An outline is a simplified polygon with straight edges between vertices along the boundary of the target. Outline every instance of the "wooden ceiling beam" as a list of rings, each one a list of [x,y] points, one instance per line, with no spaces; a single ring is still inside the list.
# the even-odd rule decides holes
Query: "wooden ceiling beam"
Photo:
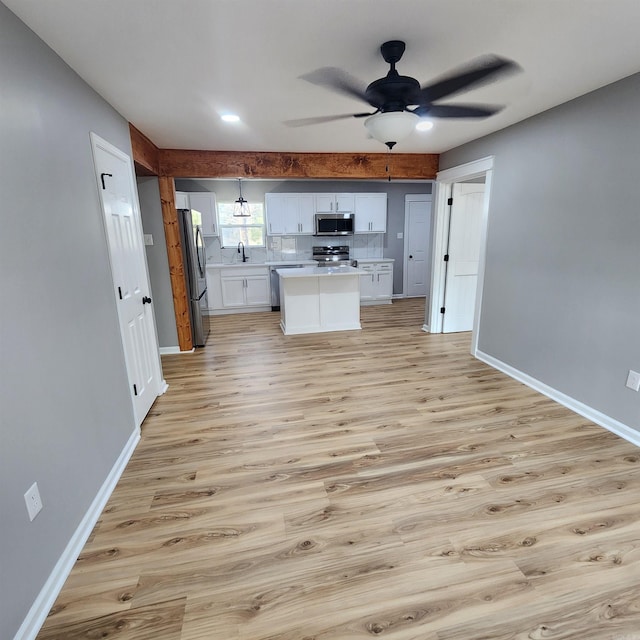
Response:
[[[430,180],[435,179],[438,168],[439,155],[435,154],[367,153],[296,153],[270,152],[213,151],[159,149],[160,174],[177,178],[251,178],[274,179],[379,179]]]
[[[146,136],[130,123],[129,124],[130,136],[136,175],[141,176],[156,176],[160,175],[159,155],[160,151]]]

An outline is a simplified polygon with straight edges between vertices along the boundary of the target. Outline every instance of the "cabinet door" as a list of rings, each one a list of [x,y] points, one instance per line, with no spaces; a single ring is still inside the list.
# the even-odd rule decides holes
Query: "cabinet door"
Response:
[[[343,193],[335,194],[335,208],[336,212],[343,212],[350,213],[354,212],[355,205],[354,194]]]
[[[360,276],[360,300],[370,300],[374,299],[375,295],[374,289],[375,285],[375,269],[373,265],[365,265],[359,265],[359,268],[368,272]]]
[[[220,275],[218,270],[213,270],[208,268],[206,271],[207,295],[208,304],[210,309],[219,309],[223,307],[220,290]]]
[[[221,280],[222,302],[224,307],[240,307],[245,306],[245,278],[236,276],[232,277],[222,277]]]
[[[300,227],[300,233],[305,234],[313,234],[314,230],[315,199],[312,194],[306,195],[301,193],[298,197],[298,219]]]
[[[301,232],[300,231],[298,216],[298,197],[294,194],[285,194],[283,197],[283,211],[284,233],[287,235],[295,235]]]
[[[392,270],[380,270],[378,269],[376,274],[375,289],[375,299],[388,299],[392,297],[393,287],[393,274]]]
[[[387,197],[386,193],[378,193],[374,194],[356,194],[354,211],[355,213],[355,233],[386,233],[387,201]]]
[[[334,212],[335,202],[335,194],[331,193],[332,194],[315,194],[315,204],[316,212],[323,213],[330,213]]]
[[[200,216],[200,224],[204,236],[218,236],[217,226],[216,205],[215,194],[211,193],[189,193],[189,204],[191,209],[195,214]],[[198,223],[196,217],[196,225]]]
[[[247,306],[266,306],[271,304],[270,297],[269,277],[265,274],[260,276],[249,276],[245,277],[245,300]]]
[[[313,195],[306,196],[295,194],[266,194],[265,199],[267,210],[267,234],[272,235],[296,235],[304,233],[312,233],[313,227]],[[303,210],[306,217],[301,216]],[[306,215],[310,216],[308,221]],[[310,214],[305,213],[309,210]]]
[[[267,223],[267,231],[268,235],[281,235],[285,233],[284,218],[286,203],[285,198],[283,194],[277,194],[267,193],[265,195],[265,199]]]
[[[176,192],[175,197],[175,205],[176,209],[189,209],[189,203],[188,194],[184,192]]]

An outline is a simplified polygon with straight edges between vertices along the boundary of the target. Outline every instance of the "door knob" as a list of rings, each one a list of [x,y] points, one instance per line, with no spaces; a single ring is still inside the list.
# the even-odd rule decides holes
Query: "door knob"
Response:
[[[146,304],[151,304],[152,300],[151,298],[147,296],[143,296],[142,301],[143,305]]]

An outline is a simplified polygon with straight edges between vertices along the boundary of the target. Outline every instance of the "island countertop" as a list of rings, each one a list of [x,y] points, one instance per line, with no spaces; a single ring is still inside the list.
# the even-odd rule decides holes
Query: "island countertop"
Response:
[[[277,269],[276,271],[282,279],[309,277],[327,277],[365,275],[366,271],[350,266],[341,266],[337,267],[303,267],[299,268]]]

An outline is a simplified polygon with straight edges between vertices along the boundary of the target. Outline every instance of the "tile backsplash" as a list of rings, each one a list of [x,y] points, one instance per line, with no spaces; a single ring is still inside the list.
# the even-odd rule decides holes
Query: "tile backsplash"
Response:
[[[351,259],[383,258],[384,234],[360,234],[346,237],[318,237],[302,235],[298,236],[267,236],[267,248],[249,248],[244,251],[249,258],[249,263],[260,263],[277,261],[312,260],[312,246],[344,245],[349,246]],[[213,263],[233,264],[241,261],[241,257],[236,248],[221,248],[219,237],[206,238],[207,260]]]

